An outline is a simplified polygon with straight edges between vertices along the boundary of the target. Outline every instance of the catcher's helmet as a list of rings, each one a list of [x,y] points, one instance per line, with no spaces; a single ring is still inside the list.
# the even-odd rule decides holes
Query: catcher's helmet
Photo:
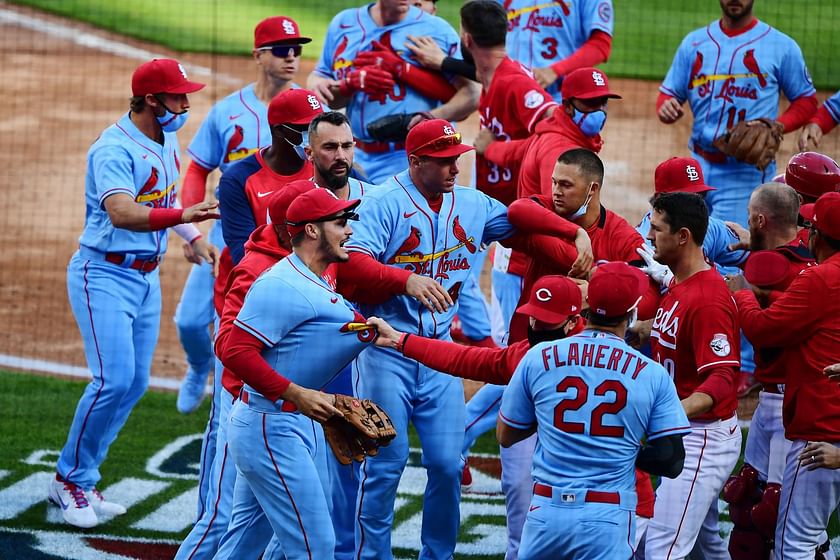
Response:
[[[840,166],[831,158],[823,154],[812,152],[802,152],[793,156],[787,166],[785,174],[785,182],[800,194],[813,199],[819,198],[824,193],[840,190]]]

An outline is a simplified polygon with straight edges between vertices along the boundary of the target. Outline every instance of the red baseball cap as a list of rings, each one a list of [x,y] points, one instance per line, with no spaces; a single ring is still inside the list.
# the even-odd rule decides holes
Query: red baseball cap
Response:
[[[566,321],[570,315],[575,315],[580,312],[582,304],[581,292],[576,283],[567,277],[556,275],[542,276],[534,285],[529,301],[518,308],[515,312],[533,317],[539,321],[549,324],[557,324]]]
[[[744,266],[744,277],[751,284],[763,289],[785,289],[791,280],[791,270],[790,261],[777,251],[769,250],[751,252]]]
[[[286,214],[286,222],[289,235],[293,237],[303,231],[305,224],[314,222],[327,221],[340,218],[348,214],[352,215],[352,210],[360,204],[360,199],[340,200],[331,190],[324,188],[315,188],[297,196],[289,205]]]
[[[656,167],[654,181],[656,194],[675,192],[702,193],[716,189],[705,184],[702,168],[696,159],[689,157],[673,157],[661,163]]]
[[[268,119],[269,125],[288,124],[307,125],[319,114],[324,112],[323,107],[313,91],[297,88],[299,89],[291,89],[278,93],[271,101],[268,108]]]
[[[809,203],[801,205],[799,210],[799,214],[805,221],[810,221],[814,214],[814,203]]]
[[[268,45],[281,43],[303,44],[311,42],[312,38],[300,36],[299,25],[291,18],[284,16],[273,16],[265,19],[258,23],[254,31],[254,47],[257,48]]]
[[[573,98],[584,99],[592,99],[602,97],[622,99],[620,95],[616,94],[609,90],[608,79],[606,74],[602,71],[592,67],[580,68],[569,73],[563,80],[561,88],[561,94],[563,99],[569,99]]]
[[[605,317],[618,317],[627,313],[637,306],[643,295],[647,291],[649,282],[647,275],[637,268],[623,262],[610,262],[597,266],[591,276],[588,288],[587,300],[589,304],[590,312]]]
[[[462,144],[460,134],[449,121],[442,119],[430,119],[415,125],[408,133],[405,143],[407,153],[419,156],[428,156],[442,158],[457,156],[474,149],[472,145]]]
[[[819,197],[807,214],[804,212],[805,206],[801,213],[803,217],[811,222],[812,226],[825,235],[836,240],[840,240],[840,192],[828,192]]]
[[[294,200],[300,195],[317,187],[311,180],[296,180],[285,185],[273,193],[269,199],[267,207],[269,218],[272,224],[285,225],[287,211],[290,204]]]
[[[182,64],[174,59],[154,59],[138,66],[132,76],[132,96],[143,96],[149,94],[167,93],[174,94],[186,94],[198,91],[205,87],[204,83],[190,81]]]

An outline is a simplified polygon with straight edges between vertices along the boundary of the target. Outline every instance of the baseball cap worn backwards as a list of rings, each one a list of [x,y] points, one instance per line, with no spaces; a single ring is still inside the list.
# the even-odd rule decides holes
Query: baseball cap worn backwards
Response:
[[[288,207],[298,196],[315,188],[315,184],[310,180],[296,180],[287,184],[271,195],[268,201],[268,212],[269,218],[272,224],[280,224],[284,225],[286,223]]]
[[[427,156],[442,158],[457,156],[474,149],[471,145],[463,144],[460,133],[455,131],[454,127],[450,122],[443,119],[430,119],[422,122],[413,127],[408,133],[405,143],[407,153],[419,156]]]
[[[569,316],[578,314],[582,306],[582,298],[580,290],[575,282],[565,276],[548,275],[540,278],[533,287],[529,301],[518,308],[515,312],[532,317],[543,323],[550,324],[558,324],[567,320]]]
[[[813,209],[806,216],[803,212],[803,217],[810,221],[813,227],[826,236],[836,240],[840,240],[840,192],[831,192],[821,195],[813,205]]]
[[[323,107],[313,92],[305,89],[291,89],[278,93],[271,101],[268,108],[268,121],[271,126],[282,124],[307,125],[319,114],[324,112]]]
[[[705,184],[703,173],[700,165],[695,158],[688,157],[673,157],[657,165],[654,180],[656,194],[675,192],[701,193],[717,189]]]
[[[315,188],[297,196],[290,204],[286,213],[286,221],[288,232],[292,238],[302,231],[307,223],[321,222],[344,218],[351,219],[356,219],[356,215],[352,212],[360,203],[360,199],[340,200],[330,189],[320,188]]]
[[[791,270],[790,261],[777,251],[769,250],[751,252],[744,266],[744,278],[751,284],[763,289],[771,289],[784,290],[789,282]]]
[[[174,94],[186,94],[198,91],[205,87],[204,83],[190,81],[182,64],[174,59],[154,59],[138,66],[132,76],[132,96],[140,96],[163,93]]]
[[[589,281],[587,300],[589,304],[590,312],[605,317],[619,317],[627,313],[637,306],[648,287],[648,276],[637,268],[623,262],[609,262],[596,267]]]
[[[602,97],[622,99],[620,95],[610,91],[607,76],[603,71],[590,67],[575,70],[568,74],[563,80],[561,88],[562,99],[576,98],[581,99],[592,99]]]
[[[287,43],[302,44],[311,42],[312,38],[300,36],[299,25],[291,18],[284,16],[277,16],[264,19],[255,27],[254,36],[254,47],[259,48],[266,45]]]

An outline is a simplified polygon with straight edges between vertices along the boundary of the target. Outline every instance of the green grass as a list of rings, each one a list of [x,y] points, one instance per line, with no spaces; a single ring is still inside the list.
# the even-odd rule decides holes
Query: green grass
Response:
[[[317,58],[323,44],[323,36],[330,20],[339,11],[362,3],[354,0],[320,0],[316,2],[253,0],[224,1],[218,0],[149,0],[139,3],[104,0],[17,0],[16,3],[29,5],[133,37],[161,44],[178,51],[227,54],[247,54],[252,46],[254,24],[265,17],[281,14],[291,16],[299,22],[303,32],[315,39],[303,52],[306,57]],[[676,48],[686,33],[720,16],[719,3],[712,0],[701,2],[676,2],[672,0],[615,0],[615,36],[612,56],[605,68],[611,75],[661,80],[670,64]],[[815,0],[805,3],[798,0],[761,0],[756,6],[756,15],[796,39],[802,48],[811,73],[818,87],[828,89],[840,88],[840,58],[834,55],[840,48],[840,36],[836,32],[840,24],[840,5],[834,0]],[[441,0],[438,4],[439,13],[457,29],[459,1]]]

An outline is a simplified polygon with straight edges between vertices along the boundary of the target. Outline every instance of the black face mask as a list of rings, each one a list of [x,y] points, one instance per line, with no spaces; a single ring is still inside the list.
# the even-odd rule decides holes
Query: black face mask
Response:
[[[565,330],[566,324],[556,329],[550,330],[534,330],[529,323],[527,335],[530,346],[533,347],[540,343],[557,340],[564,338],[568,335]]]

